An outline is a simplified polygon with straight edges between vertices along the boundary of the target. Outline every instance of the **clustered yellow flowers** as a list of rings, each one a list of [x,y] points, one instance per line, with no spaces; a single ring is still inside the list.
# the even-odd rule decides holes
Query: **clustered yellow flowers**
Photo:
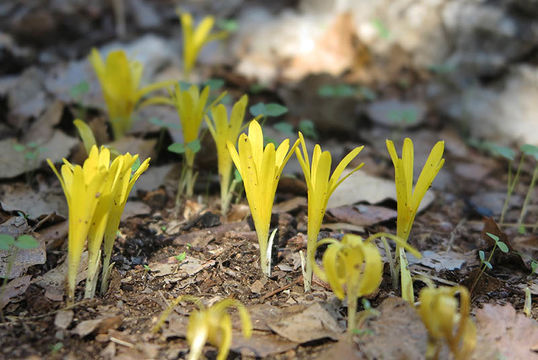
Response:
[[[413,189],[413,173],[414,151],[413,144],[410,138],[405,138],[402,151],[402,158],[398,157],[395,147],[392,141],[386,139],[386,145],[395,169],[395,179],[397,198],[397,236],[407,242],[416,215],[420,204],[424,196],[438,173],[444,164],[443,154],[444,150],[444,141],[437,142],[432,149]],[[414,295],[412,281],[410,273],[407,267],[407,258],[403,248],[397,244],[395,258],[399,259],[400,266],[402,298],[412,303],[414,302]],[[393,273],[393,280],[397,278],[397,273]]]
[[[47,160],[50,166],[59,179],[67,201],[69,210],[68,219],[69,223],[68,242],[68,272],[67,276],[68,302],[72,303],[74,299],[77,275],[83,250],[86,244],[88,246],[89,260],[85,297],[93,297],[97,282],[97,275],[101,254],[101,245],[105,237],[105,259],[110,259],[110,255],[122,212],[129,193],[134,183],[149,165],[149,159],[145,160],[131,176],[131,169],[138,156],[127,154],[116,157],[110,164],[110,151],[104,147],[100,149],[93,145],[83,166],[70,164],[65,158],[61,170],[61,176],[51,161]],[[103,274],[108,269],[108,262],[106,268],[103,268]]]
[[[362,163],[340,180],[342,173],[348,165],[360,152],[364,146],[357,147],[350,152],[338,165],[331,176],[330,172],[332,160],[330,152],[326,151],[322,151],[320,145],[316,144],[313,151],[312,159],[312,163],[310,163],[305,141],[302,133],[299,131],[299,139],[301,146],[296,149],[296,155],[302,168],[307,185],[308,191],[308,205],[307,248],[306,269],[303,275],[305,291],[310,291],[312,276],[312,265],[315,260],[315,252],[318,236],[326,209],[329,198],[338,186],[348,177],[353,173],[361,168],[365,164]]]
[[[114,136],[117,139],[123,136],[132,126],[132,114],[142,98],[149,93],[155,90],[171,85],[170,81],[159,82],[140,88],[140,83],[143,71],[143,66],[140,62],[128,59],[126,53],[122,50],[115,50],[110,52],[107,57],[105,63],[97,49],[92,49],[89,59],[99,80],[102,90]]]
[[[225,31],[221,31],[211,34],[211,31],[214,25],[215,20],[213,16],[207,16],[203,18],[197,28],[194,28],[193,19],[190,13],[178,11],[182,27],[183,35],[183,62],[184,76],[188,79],[194,67],[197,58],[203,46],[210,42],[221,39],[222,39],[228,35]]]
[[[248,135],[242,133],[239,138],[237,150],[231,142],[227,144],[232,159],[243,180],[245,192],[257,234],[260,250],[260,261],[263,274],[270,277],[271,269],[271,240],[274,235],[269,239],[270,222],[273,204],[279,179],[284,167],[298,145],[297,140],[290,150],[289,139],[285,139],[276,149],[274,143],[269,143],[264,147],[264,139],[262,129],[257,120],[252,120],[249,125]]]
[[[244,338],[250,338],[252,333],[252,325],[249,313],[242,303],[233,299],[225,299],[220,301],[209,307],[205,307],[198,298],[190,296],[178,296],[172,303],[163,313],[152,331],[157,332],[161,327],[168,317],[171,311],[182,301],[191,301],[199,308],[190,313],[186,337],[190,347],[188,359],[193,360],[200,359],[204,345],[207,341],[219,349],[217,360],[223,360],[227,358],[232,340],[232,322],[228,309],[233,308],[237,308],[240,319]]]
[[[427,287],[420,291],[418,312],[428,331],[429,338],[426,356],[427,359],[438,359],[443,339],[447,343],[450,350],[456,360],[460,360],[469,359],[476,345],[476,327],[470,317],[470,298],[469,293],[465,287],[461,286],[453,287]],[[456,296],[459,293],[459,306]]]

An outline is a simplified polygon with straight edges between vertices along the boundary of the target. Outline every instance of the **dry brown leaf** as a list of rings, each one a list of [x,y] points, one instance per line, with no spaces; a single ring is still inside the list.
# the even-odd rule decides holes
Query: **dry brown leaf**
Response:
[[[15,279],[9,282],[5,287],[3,291],[2,297],[0,299],[0,309],[2,309],[13,299],[20,295],[24,294],[30,284],[31,276],[27,275]]]
[[[123,321],[122,316],[106,316],[101,318],[92,320],[86,320],[81,322],[73,329],[73,333],[83,337],[95,332],[100,334],[105,333],[110,329],[115,329],[119,327]]]

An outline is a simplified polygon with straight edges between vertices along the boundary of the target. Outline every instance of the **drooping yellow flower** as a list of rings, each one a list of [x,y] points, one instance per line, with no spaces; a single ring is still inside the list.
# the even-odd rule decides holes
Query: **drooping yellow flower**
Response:
[[[476,328],[470,317],[470,300],[469,293],[465,287],[461,286],[453,287],[427,287],[421,290],[419,297],[420,304],[418,308],[418,312],[428,331],[429,337],[426,359],[437,359],[441,348],[441,341],[445,340],[455,359],[460,360],[469,359],[476,345]],[[459,294],[459,310],[458,305],[457,294]]]
[[[109,151],[99,151],[95,145],[91,150],[88,158],[84,163],[82,167],[79,165],[74,166],[64,159],[64,164],[61,168],[61,176],[51,161],[47,159],[48,163],[60,181],[63,190],[68,204],[68,221],[69,225],[68,240],[68,254],[67,258],[68,264],[67,284],[68,294],[68,302],[72,303],[74,299],[76,280],[82,254],[102,191],[102,187],[108,172]]]
[[[364,240],[358,235],[347,234],[343,236],[342,241],[330,238],[324,239],[316,243],[315,251],[319,246],[328,244],[322,260],[324,271],[314,262],[312,263],[314,272],[318,277],[329,284],[336,297],[342,300],[347,294],[348,304],[348,335],[351,335],[356,323],[356,307],[358,298],[376,292],[382,280],[383,265],[379,251],[373,240],[382,237],[389,237],[418,257],[421,257],[417,250],[411,247],[393,235],[384,233],[376,233]]]
[[[226,214],[231,198],[231,191],[230,187],[231,183],[232,167],[232,159],[228,150],[227,143],[236,143],[242,126],[248,100],[248,95],[243,95],[233,106],[229,119],[226,111],[226,107],[222,104],[218,105],[210,110],[211,118],[205,117],[206,123],[216,145],[218,161],[218,170],[220,182],[221,208],[222,213]]]
[[[173,82],[168,81],[156,83],[140,88],[140,82],[143,71],[143,66],[140,62],[128,59],[126,53],[122,50],[111,51],[104,62],[98,50],[93,48],[89,60],[92,65],[101,85],[102,90],[113,132],[116,139],[121,137],[132,127],[132,114],[142,97],[155,90],[161,88],[171,85]]]
[[[415,185],[413,190],[413,169],[414,155],[413,144],[410,138],[405,138],[402,151],[402,157],[399,158],[393,143],[391,140],[386,140],[386,145],[395,169],[395,179],[397,199],[397,236],[407,242],[416,215],[420,204],[424,196],[431,185],[434,179],[444,164],[443,154],[444,148],[444,141],[437,142],[432,149]],[[411,277],[407,265],[407,259],[405,253],[401,247],[397,246],[395,256],[399,258],[401,275],[401,283],[402,297],[409,302],[414,302],[414,295]]]
[[[242,178],[247,199],[257,234],[260,250],[260,259],[262,271],[265,275],[270,276],[270,248],[268,248],[270,223],[273,204],[279,179],[284,167],[298,145],[298,139],[290,149],[289,139],[285,139],[275,151],[275,145],[271,142],[264,147],[264,141],[262,129],[257,120],[252,120],[249,125],[248,135],[241,134],[238,141],[238,151],[229,141],[227,144],[230,154],[235,165]]]
[[[364,146],[357,147],[350,152],[337,166],[332,175],[330,174],[332,158],[329,151],[322,151],[320,146],[316,144],[313,152],[311,165],[309,158],[304,138],[301,132],[299,132],[299,138],[302,149],[302,155],[299,146],[295,151],[304,174],[308,190],[308,225],[307,230],[308,236],[307,247],[306,270],[304,275],[304,283],[305,291],[310,291],[312,275],[312,264],[314,260],[316,244],[318,236],[326,209],[329,198],[337,187],[348,177],[356,171],[360,169],[365,163],[362,163],[340,180],[342,173],[347,166],[360,152]]]
[[[191,312],[187,329],[186,337],[190,347],[189,360],[196,360],[201,357],[203,348],[207,341],[219,349],[217,360],[223,360],[227,358],[232,340],[232,326],[231,317],[227,309],[236,307],[240,318],[243,336],[250,339],[252,332],[252,325],[248,311],[243,304],[236,300],[232,299],[224,299],[207,308],[201,302],[198,298],[186,295],[177,297],[167,309],[163,313],[152,331],[157,332],[163,324],[173,309],[182,301],[190,301],[195,303],[198,309]]]
[[[199,54],[204,45],[215,40],[223,39],[228,34],[224,31],[222,31],[212,34],[211,33],[215,20],[213,16],[208,16],[204,17],[196,29],[194,28],[193,19],[190,13],[182,12],[177,11],[182,25],[183,39],[183,60],[184,76],[188,79],[193,69]]]
[[[145,172],[149,166],[150,157],[148,158],[132,173],[133,166],[138,159],[138,155],[132,155],[128,153],[116,158],[111,166],[111,170],[115,168],[115,172],[111,171],[111,176],[113,176],[113,180],[111,180],[111,197],[106,226],[104,230],[104,256],[102,272],[101,292],[105,293],[108,287],[108,280],[111,268],[110,261],[114,243],[124,209],[131,190],[141,174]]]

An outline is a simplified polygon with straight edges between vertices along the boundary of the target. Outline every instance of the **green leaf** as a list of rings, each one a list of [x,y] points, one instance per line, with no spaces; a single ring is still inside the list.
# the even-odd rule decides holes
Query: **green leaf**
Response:
[[[485,234],[488,236],[496,242],[500,241],[499,240],[499,237],[498,236],[488,232]]]
[[[480,250],[479,253],[479,257],[482,263],[483,262],[485,261],[485,255],[484,251]]]
[[[145,270],[149,272],[150,271],[151,271],[150,267],[146,264],[143,265],[143,266]]]
[[[236,169],[234,169],[234,180],[236,181],[240,181],[238,182],[242,181],[242,178],[240,172]]]
[[[79,119],[77,119],[73,121],[73,123],[76,127],[80,137],[81,137],[83,144],[87,154],[89,154],[91,149],[95,144],[96,146],[96,140],[95,138],[92,130],[87,123]]]
[[[253,94],[257,94],[261,92],[265,89],[266,89],[266,85],[265,87],[264,85],[259,83],[255,83],[255,84],[250,85],[249,90],[249,92]]]
[[[90,87],[88,82],[86,81],[82,81],[76,85],[71,88],[69,92],[71,97],[75,99],[79,99],[79,98],[90,90]]]
[[[364,310],[370,310],[372,308],[371,305],[371,304],[368,299],[363,298],[361,301],[362,301],[362,303]]]
[[[180,91],[185,91],[189,89],[192,85],[190,82],[182,81],[178,81],[178,84],[180,88]]]
[[[37,156],[38,155],[34,152],[26,152],[24,155],[25,159],[30,160],[34,160]]]
[[[181,154],[185,153],[185,147],[183,143],[174,143],[170,145],[167,147],[168,151],[179,154]]]
[[[505,158],[509,160],[514,160],[515,156],[516,155],[514,150],[508,147],[501,146],[490,142],[486,142],[482,145],[487,149],[495,156],[500,156]]]
[[[334,87],[330,85],[324,85],[318,88],[318,95],[322,97],[334,97],[336,92]]]
[[[22,144],[14,144],[13,147],[14,150],[18,152],[21,152],[26,150],[26,146]]]
[[[275,117],[280,116],[288,112],[288,110],[285,106],[275,103],[271,103],[267,104],[260,102],[250,107],[249,110],[252,116],[256,117],[260,115],[268,117]]]
[[[486,261],[484,261],[484,265],[485,264],[487,268],[492,269],[493,267],[490,262]]]
[[[239,26],[237,20],[233,19],[218,19],[216,22],[216,26],[223,30],[224,30],[228,32],[234,32],[238,30]]]
[[[303,135],[307,137],[315,140],[319,138],[317,131],[316,131],[314,123],[310,120],[308,119],[305,119],[301,120],[298,126],[299,130],[303,133]]]
[[[529,144],[523,144],[520,149],[525,154],[534,157],[534,159],[538,161],[538,146],[533,145]]]
[[[40,145],[38,143],[34,142],[30,142],[25,145],[28,147],[32,148],[36,148]]]
[[[186,256],[186,252],[185,251],[181,253],[180,254],[175,256],[176,260],[178,260],[178,262],[181,262],[185,260]]]
[[[536,271],[538,268],[538,262],[534,260],[532,260],[531,263],[531,268],[532,274],[536,273]]]
[[[4,250],[6,251],[10,249],[11,245],[13,245],[15,241],[14,237],[8,234],[0,234],[0,250]]]
[[[201,144],[199,139],[197,139],[193,141],[189,143],[188,143],[186,147],[194,153],[197,153],[201,148]]]
[[[137,157],[133,164],[131,170],[132,168],[132,172],[136,172],[140,166],[141,164],[141,162],[139,157]]]
[[[390,32],[384,23],[379,19],[374,19],[373,22],[372,21],[374,27],[377,31],[379,36],[383,39],[388,39],[390,36]]]
[[[17,248],[22,249],[33,249],[38,247],[39,246],[39,242],[33,237],[29,235],[20,235],[16,240],[14,244]]]
[[[212,79],[207,80],[203,85],[202,87],[209,86],[210,90],[210,91],[214,91],[218,90],[224,86],[225,82],[223,79],[216,78],[212,78]]]
[[[294,135],[294,129],[292,125],[288,123],[284,122],[280,122],[275,124],[274,123],[273,127],[280,132],[287,135],[292,136]]]
[[[367,100],[372,101],[377,99],[377,94],[372,90],[368,87],[364,86],[360,86],[358,90],[360,96]]]
[[[508,247],[505,243],[501,241],[497,241],[496,243],[498,247],[503,253],[507,253],[509,252],[509,248]]]

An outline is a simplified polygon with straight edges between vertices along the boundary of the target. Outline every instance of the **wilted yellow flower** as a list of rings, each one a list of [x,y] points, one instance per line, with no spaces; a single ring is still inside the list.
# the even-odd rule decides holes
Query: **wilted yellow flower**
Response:
[[[410,138],[405,138],[402,151],[402,157],[399,158],[393,143],[391,140],[386,140],[386,145],[395,169],[395,179],[397,198],[397,236],[407,242],[417,212],[421,201],[444,163],[443,155],[444,147],[444,141],[437,142],[431,151],[413,190],[413,169],[414,155],[413,144]],[[397,246],[395,256],[399,259],[400,265],[402,297],[406,300],[412,303],[414,300],[414,295],[411,277],[407,265],[407,259],[404,250]]]
[[[453,287],[427,287],[421,290],[419,297],[420,304],[418,308],[418,312],[429,333],[429,339],[426,359],[437,359],[441,348],[441,341],[445,340],[456,360],[460,360],[469,359],[476,345],[476,328],[470,317],[470,300],[469,293],[465,287],[461,286]],[[456,296],[459,292],[459,308]]]
[[[194,30],[193,19],[190,13],[182,12],[184,13],[178,12],[182,26],[183,36],[183,58],[184,76],[188,79],[194,66],[200,51],[204,45],[212,41],[224,38],[227,34],[224,30],[213,34],[210,34],[214,24],[215,20],[213,16],[205,16],[196,29]]]
[[[69,224],[68,241],[68,253],[67,257],[68,265],[67,283],[68,295],[68,302],[73,303],[76,284],[76,279],[82,254],[101,194],[103,183],[106,178],[108,171],[109,152],[105,151],[99,152],[95,145],[91,150],[88,158],[84,163],[82,167],[79,165],[74,166],[64,159],[64,164],[61,168],[61,176],[51,161],[47,159],[48,163],[60,181],[63,190],[68,204],[68,220]]]
[[[189,360],[196,360],[201,357],[203,348],[207,341],[219,349],[217,360],[223,360],[227,358],[232,341],[232,326],[231,317],[227,309],[236,307],[240,318],[244,338],[250,338],[252,331],[252,325],[248,311],[243,304],[236,300],[232,299],[224,299],[207,308],[203,306],[199,299],[191,296],[180,296],[163,312],[152,332],[158,331],[172,310],[182,301],[193,301],[197,306],[199,310],[195,310],[190,314],[186,337],[190,347]]]
[[[285,139],[275,151],[275,145],[271,142],[264,147],[264,141],[262,129],[257,120],[252,120],[249,125],[248,135],[241,134],[238,141],[238,151],[231,142],[227,143],[230,154],[235,165],[242,178],[247,199],[257,234],[260,250],[260,260],[262,271],[265,275],[270,276],[270,248],[268,248],[270,223],[274,199],[279,179],[284,167],[298,144],[298,139],[290,149],[289,139]]]
[[[312,264],[315,260],[315,255],[316,243],[326,209],[329,198],[337,187],[348,177],[356,171],[360,169],[365,163],[362,163],[354,169],[341,180],[340,177],[347,166],[360,152],[364,146],[357,147],[350,152],[338,165],[335,169],[332,175],[330,174],[332,158],[329,151],[322,151],[320,145],[316,144],[313,152],[311,166],[310,163],[305,141],[301,132],[299,132],[299,137],[302,150],[302,155],[299,146],[295,151],[304,174],[308,190],[308,226],[307,230],[308,236],[307,247],[306,270],[304,275],[304,283],[305,291],[310,291],[312,276]]]
[[[226,214],[231,198],[231,191],[232,159],[228,150],[227,143],[236,143],[238,137],[242,126],[248,100],[248,95],[243,95],[240,100],[234,104],[229,119],[226,111],[226,107],[222,104],[218,105],[210,110],[211,118],[205,117],[206,123],[216,145],[218,161],[218,168],[220,184],[221,206],[222,213]]]
[[[132,127],[132,113],[142,97],[157,89],[171,85],[173,82],[168,81],[155,83],[139,89],[143,70],[143,66],[140,62],[133,60],[129,60],[126,54],[123,50],[119,50],[111,51],[104,62],[98,50],[93,48],[89,59],[100,82],[113,132],[116,139],[121,137]]]

